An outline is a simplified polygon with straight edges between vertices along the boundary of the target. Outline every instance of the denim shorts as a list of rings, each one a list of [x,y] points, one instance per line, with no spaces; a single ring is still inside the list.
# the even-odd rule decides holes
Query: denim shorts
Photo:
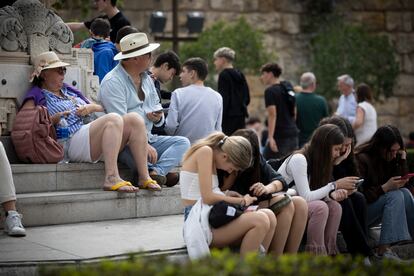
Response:
[[[188,214],[189,216],[191,210],[193,206],[194,205],[188,205],[190,206],[186,206],[184,209],[184,221],[186,221],[188,217]]]

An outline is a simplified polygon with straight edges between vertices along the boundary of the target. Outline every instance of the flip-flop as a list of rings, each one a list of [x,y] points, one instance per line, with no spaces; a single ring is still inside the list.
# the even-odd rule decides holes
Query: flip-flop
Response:
[[[162,188],[161,187],[157,182],[157,181],[154,180],[150,178],[141,183],[138,184],[139,188],[144,189],[150,190],[153,191],[161,191]]]
[[[130,183],[132,182],[126,181],[122,181],[118,182],[110,187],[104,187],[104,190],[111,191],[115,191],[127,193],[133,193],[138,192],[133,190],[128,191],[120,190],[122,191],[118,190],[122,187],[129,186],[135,187]]]

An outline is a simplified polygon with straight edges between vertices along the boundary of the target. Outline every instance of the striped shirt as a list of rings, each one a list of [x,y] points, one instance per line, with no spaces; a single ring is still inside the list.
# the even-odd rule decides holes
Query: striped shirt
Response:
[[[41,90],[46,99],[46,106],[50,115],[52,116],[57,113],[66,111],[71,110],[70,114],[66,118],[67,124],[68,122],[70,137],[75,133],[81,128],[83,124],[82,117],[76,114],[76,108],[87,103],[79,97],[74,93],[70,91],[64,86],[61,90],[63,97],[58,96],[51,92],[45,89]]]

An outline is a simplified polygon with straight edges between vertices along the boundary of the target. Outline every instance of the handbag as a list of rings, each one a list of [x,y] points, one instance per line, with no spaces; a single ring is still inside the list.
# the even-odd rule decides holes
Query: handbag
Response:
[[[272,199],[269,199],[269,207],[267,207],[273,211],[275,215],[279,214],[282,209],[286,206],[292,201],[290,195],[286,194],[284,194],[284,195],[281,199],[274,203],[275,204],[270,205],[270,200]]]
[[[18,112],[16,116],[11,134],[11,138],[16,151],[17,156],[19,160],[25,163],[56,163],[63,159],[64,153],[63,147],[56,141],[56,134],[55,129],[52,123],[46,107],[38,105],[38,106],[23,109]]]
[[[227,224],[238,217],[244,212],[245,208],[239,205],[228,203],[224,201],[220,201],[220,202],[215,203],[211,209],[209,215],[209,221],[210,225],[214,228],[218,228]]]

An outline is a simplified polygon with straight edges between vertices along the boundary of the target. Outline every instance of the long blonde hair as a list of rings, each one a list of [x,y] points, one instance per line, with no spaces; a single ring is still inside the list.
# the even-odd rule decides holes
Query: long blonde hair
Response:
[[[205,138],[200,140],[195,144],[186,152],[184,156],[183,161],[187,160],[193,153],[199,149],[204,146],[208,146],[213,149],[217,149],[222,151],[228,155],[229,161],[241,170],[244,170],[251,166],[252,158],[252,149],[249,141],[245,138],[241,136],[231,136],[229,137],[224,134],[225,133],[217,132],[211,134]]]

